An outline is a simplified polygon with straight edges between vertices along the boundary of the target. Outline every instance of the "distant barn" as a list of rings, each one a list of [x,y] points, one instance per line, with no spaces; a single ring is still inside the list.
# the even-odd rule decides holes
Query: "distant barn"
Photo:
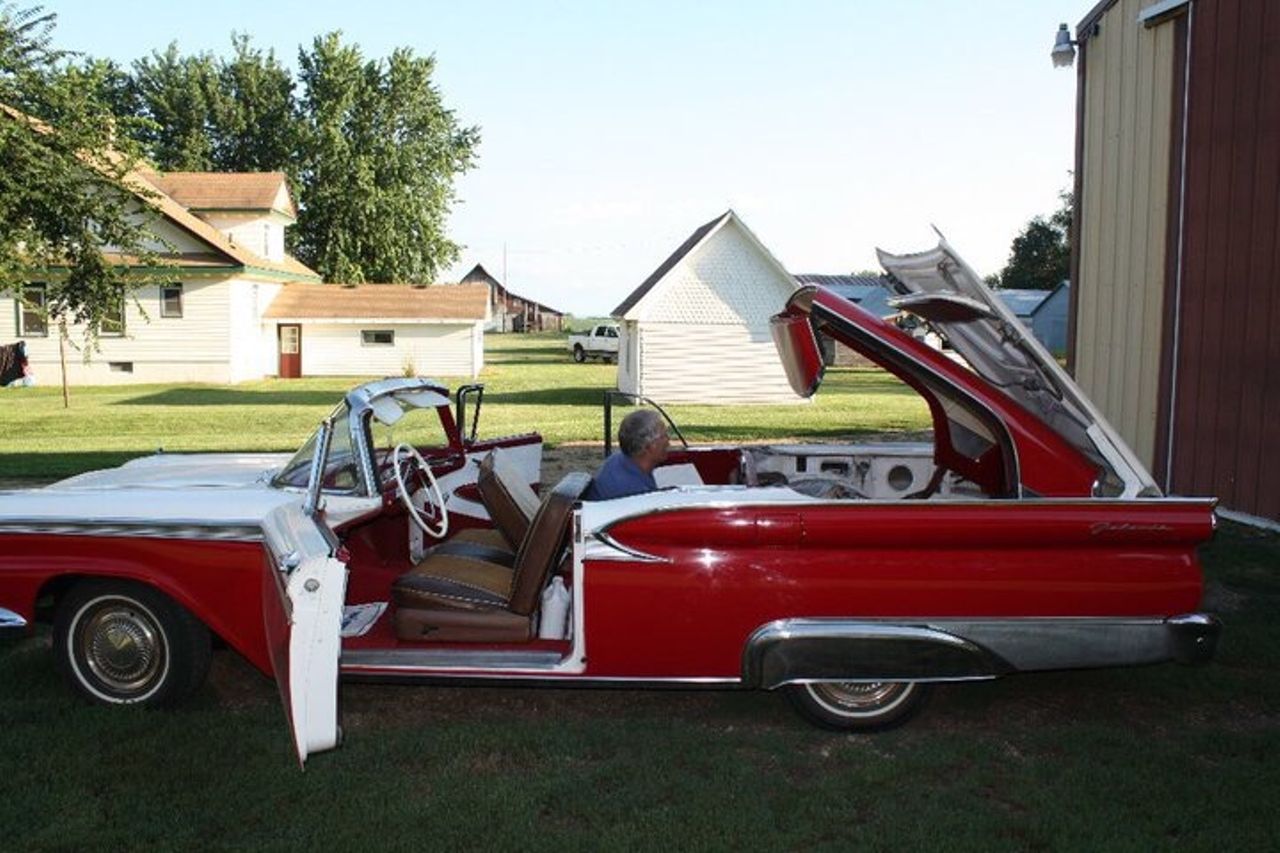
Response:
[[[618,366],[618,387],[620,391],[647,396],[660,402],[752,403],[793,403],[802,401],[789,386],[770,334],[769,319],[781,310],[796,287],[794,279],[731,210],[701,226],[611,313],[621,326]]]
[[[460,284],[483,284],[489,288],[489,331],[504,332],[564,331],[564,313],[536,301],[511,292],[480,264],[476,264],[461,280]]]

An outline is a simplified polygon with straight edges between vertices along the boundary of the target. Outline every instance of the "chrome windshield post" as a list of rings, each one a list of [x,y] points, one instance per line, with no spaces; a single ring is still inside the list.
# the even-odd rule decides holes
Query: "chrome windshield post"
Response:
[[[320,494],[324,476],[324,471],[333,429],[333,418],[331,417],[321,422],[320,428],[311,463],[306,496],[303,509],[305,514],[313,517],[321,507]]]

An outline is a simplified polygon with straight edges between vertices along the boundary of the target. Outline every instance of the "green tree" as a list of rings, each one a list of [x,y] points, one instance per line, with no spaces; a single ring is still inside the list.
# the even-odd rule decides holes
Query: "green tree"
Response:
[[[1060,194],[1061,207],[1049,217],[1035,216],[1013,240],[1008,262],[996,279],[998,286],[1013,289],[1033,289],[1050,290],[1069,277],[1070,255],[1069,237],[1072,218],[1073,199],[1070,192],[1065,191]]]
[[[433,83],[434,57],[417,57],[410,49],[397,49],[387,60],[366,60],[357,46],[344,44],[337,32],[316,38],[310,49],[299,51],[302,125],[300,143],[300,214],[294,242],[299,256],[332,282],[432,282],[438,269],[455,259],[459,248],[445,235],[445,220],[454,198],[453,179],[472,165],[480,131],[474,127],[461,127]]]
[[[45,283],[43,314],[58,331],[61,348],[68,343],[68,324],[82,324],[86,359],[95,347],[103,323],[122,308],[132,289],[142,282],[130,261],[145,267],[156,264],[147,226],[149,208],[125,185],[140,153],[130,134],[136,130],[133,119],[117,119],[99,93],[108,88],[105,65],[72,65],[67,54],[51,46],[56,16],[38,7],[24,8],[0,4],[0,121],[0,292],[23,300],[26,284],[36,277]]]
[[[142,116],[150,120],[150,124],[141,127],[139,137],[153,165],[164,171],[209,171],[214,165],[213,119],[220,92],[218,69],[211,54],[180,55],[176,43],[171,43],[164,52],[154,51],[151,56],[133,62],[133,84]]]
[[[212,167],[218,171],[285,171],[296,182],[295,153],[297,148],[299,124],[292,74],[279,63],[272,51],[265,53],[253,47],[248,35],[232,34],[232,58],[218,62],[216,92],[211,100]]]

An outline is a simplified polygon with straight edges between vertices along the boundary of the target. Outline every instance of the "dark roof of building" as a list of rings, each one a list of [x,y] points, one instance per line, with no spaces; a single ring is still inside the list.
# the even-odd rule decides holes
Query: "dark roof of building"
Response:
[[[563,315],[563,312],[531,299],[524,297],[509,290],[491,274],[478,262],[471,270],[462,277],[460,284],[473,284],[478,283],[487,285],[510,297],[537,307],[540,312],[556,315]]]
[[[1016,316],[1023,317],[1031,316],[1054,291],[1037,289],[999,289],[994,292]]]
[[[849,275],[811,274],[796,274],[794,277],[800,285],[818,285],[826,287],[841,286],[880,287],[888,287],[886,279],[879,275]]]
[[[627,297],[610,314],[616,318],[624,315],[646,296],[649,291],[712,231],[734,214],[729,210],[699,227]]]

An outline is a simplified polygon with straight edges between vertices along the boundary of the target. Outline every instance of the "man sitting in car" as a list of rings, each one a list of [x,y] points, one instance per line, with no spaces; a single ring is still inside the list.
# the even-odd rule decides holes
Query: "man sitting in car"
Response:
[[[669,438],[665,423],[655,411],[648,409],[638,409],[623,418],[618,431],[619,450],[614,452],[603,464],[583,496],[583,500],[606,500],[654,491],[657,487],[652,471],[667,459]]]

